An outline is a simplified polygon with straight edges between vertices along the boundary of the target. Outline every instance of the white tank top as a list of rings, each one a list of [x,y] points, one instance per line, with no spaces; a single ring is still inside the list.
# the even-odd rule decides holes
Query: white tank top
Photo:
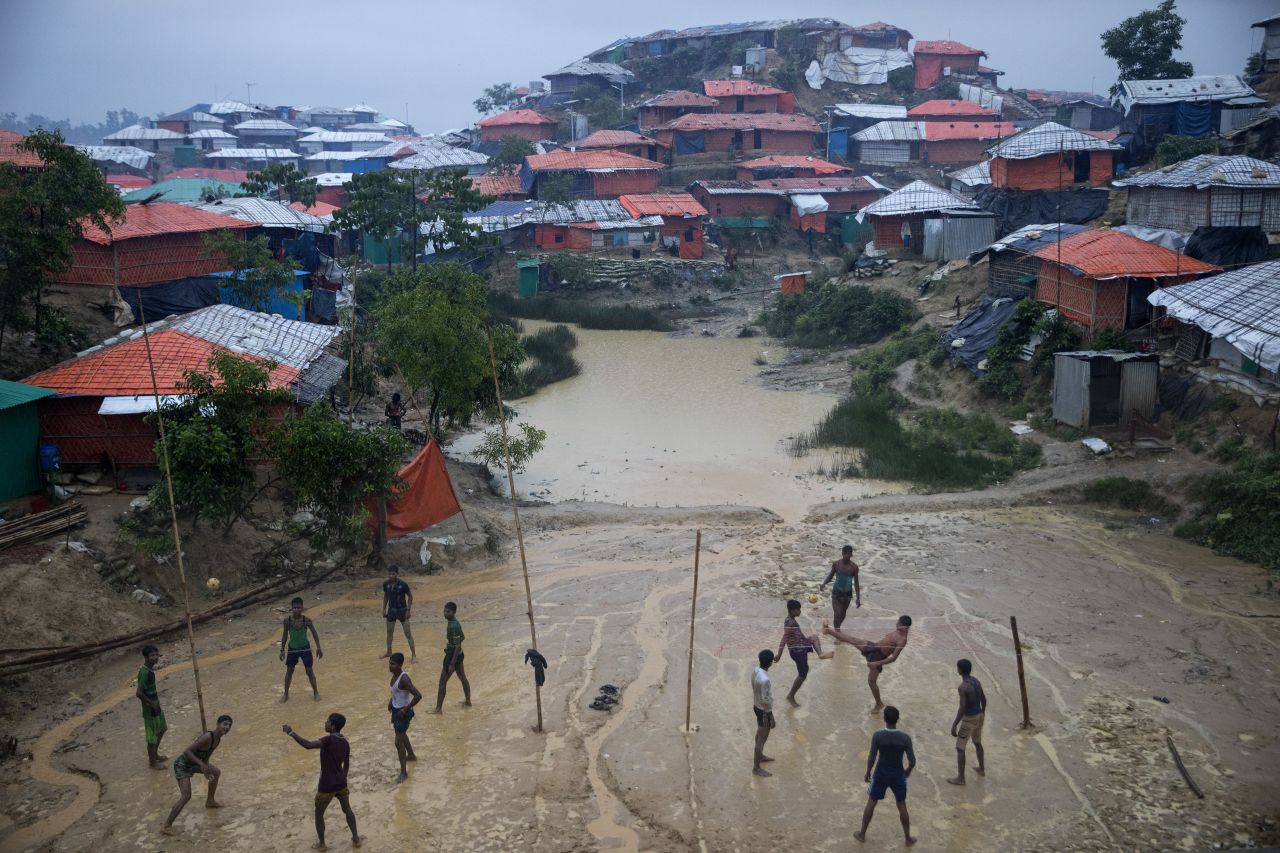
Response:
[[[406,673],[402,671],[395,681],[391,685],[391,703],[394,708],[402,708],[408,706],[412,700],[412,693],[399,687],[401,680],[405,677]]]

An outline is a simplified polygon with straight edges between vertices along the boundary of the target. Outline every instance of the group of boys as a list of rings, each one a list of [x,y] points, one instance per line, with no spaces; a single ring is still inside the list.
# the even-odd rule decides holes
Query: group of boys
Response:
[[[886,727],[873,734],[864,780],[870,785],[860,830],[853,836],[863,842],[877,804],[892,790],[908,847],[918,840],[910,834],[910,818],[906,803],[907,780],[916,764],[911,737],[896,727],[901,713],[895,706],[883,704],[877,681],[883,668],[897,660],[906,646],[912,621],[909,615],[900,616],[894,630],[878,641],[866,640],[841,630],[851,602],[861,607],[859,568],[852,558],[852,546],[845,545],[819,590],[835,580],[832,592],[834,627],[824,623],[822,633],[859,650],[868,666],[868,684],[875,703],[871,713],[881,713]],[[773,775],[760,765],[774,760],[764,754],[764,746],[776,722],[773,712],[772,685],[768,671],[786,648],[797,669],[797,676],[786,698],[793,706],[799,704],[795,696],[809,674],[808,654],[817,653],[820,659],[830,659],[835,652],[822,653],[820,636],[805,635],[799,623],[801,603],[790,599],[778,651],[761,650],[752,678],[753,708],[757,723],[753,759],[753,773],[764,778]],[[965,785],[965,750],[970,740],[974,744],[977,760],[976,773],[985,776],[985,756],[981,740],[987,699],[968,659],[959,660],[956,667],[961,678],[958,709],[950,731],[956,739],[958,775],[946,781],[955,785]]]
[[[387,648],[382,657],[388,659],[391,678],[389,707],[400,768],[397,784],[408,779],[407,762],[417,761],[407,731],[422,695],[404,670],[404,654],[391,651],[395,622],[400,622],[414,661],[416,657],[409,623],[413,601],[412,592],[393,565],[383,586],[382,615],[387,624]],[[315,825],[318,837],[315,849],[326,850],[324,814],[330,803],[337,798],[351,832],[353,846],[361,847],[356,816],[350,805],[347,775],[350,764],[350,746],[342,732],[347,720],[341,713],[331,713],[324,722],[325,735],[315,741],[304,738],[285,723],[283,732],[304,748],[320,750],[320,776],[315,801]],[[173,834],[172,825],[191,797],[191,779],[199,773],[208,781],[206,808],[219,808],[215,795],[221,771],[210,762],[213,753],[234,725],[230,715],[221,715],[213,729],[200,734],[172,764],[180,794],[161,830],[166,835]],[[282,702],[287,702],[295,667],[302,663],[316,701],[320,699],[313,662],[324,657],[315,623],[303,614],[304,600],[294,597],[290,614],[284,621],[279,658],[287,664]],[[154,644],[142,648],[144,663],[138,674],[135,694],[141,703],[149,766],[160,770],[169,760],[158,751],[167,726],[158,695],[155,669],[161,654]],[[442,612],[446,621],[446,643],[435,712],[442,713],[448,680],[456,673],[464,690],[464,705],[471,706],[471,690],[464,671],[463,630],[456,617],[457,605],[449,601]]]

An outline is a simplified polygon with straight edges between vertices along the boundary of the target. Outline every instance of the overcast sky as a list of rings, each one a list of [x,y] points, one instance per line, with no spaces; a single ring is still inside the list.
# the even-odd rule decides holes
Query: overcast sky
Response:
[[[988,52],[987,64],[1005,71],[1002,87],[1107,91],[1116,68],[1100,51],[1099,32],[1158,0],[1077,0],[1052,4],[1039,0],[655,0],[639,3],[599,2],[536,3],[507,0],[415,0],[277,3],[270,0],[224,0],[204,4],[167,0],[0,0],[0,112],[35,113],[78,121],[100,121],[107,109],[126,107],[150,116],[224,98],[245,99],[248,82],[255,102],[339,106],[365,101],[398,118],[407,118],[424,132],[468,125],[476,118],[470,104],[486,85],[499,81],[526,83],[622,36],[703,24],[790,17],[834,17],[854,26],[880,19],[905,28],[921,39],[953,38]],[[1259,46],[1261,33],[1248,25],[1280,11],[1280,0],[1179,0],[1178,9],[1187,20],[1181,58],[1193,62],[1197,73],[1241,73],[1246,56]]]

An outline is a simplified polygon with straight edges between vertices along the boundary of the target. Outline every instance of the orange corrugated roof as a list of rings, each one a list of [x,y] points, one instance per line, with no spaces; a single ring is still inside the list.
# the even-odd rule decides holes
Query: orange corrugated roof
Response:
[[[945,39],[941,40],[915,41],[914,54],[949,55],[977,55],[986,56],[985,51],[970,47],[954,40]]]
[[[523,193],[520,176],[516,174],[510,175],[486,175],[472,176],[470,180],[473,188],[482,194],[497,196]]]
[[[922,103],[908,110],[907,114],[909,118],[932,115],[948,116],[953,115],[982,115],[995,117],[997,113],[972,102],[961,100],[952,100],[934,99]]]
[[[851,171],[850,167],[840,165],[815,157],[800,155],[769,155],[737,163],[738,168],[766,168],[772,166],[779,167],[812,169],[819,176],[846,173]]]
[[[21,134],[6,130],[0,130],[0,162],[8,162],[22,168],[42,168],[46,164],[36,153],[18,149],[18,145],[25,137]]]
[[[574,151],[562,149],[545,154],[528,156],[525,161],[531,170],[536,171],[603,169],[637,170],[648,169],[662,169],[662,165],[650,160],[621,152],[606,150]]]
[[[572,145],[579,149],[591,149],[610,148],[631,145],[657,144],[665,147],[666,144],[632,131],[622,130],[610,130],[606,129],[595,131]]]
[[[314,204],[309,207],[303,205],[302,202],[293,202],[288,206],[294,209],[318,217],[323,217],[332,214],[341,209],[339,206],[322,201],[317,200]]]
[[[640,104],[641,107],[688,107],[699,106],[714,107],[718,105],[718,101],[714,98],[686,90],[670,90],[650,98]]]
[[[723,129],[743,130],[754,129],[818,133],[820,129],[813,118],[800,114],[762,113],[720,113],[698,114],[689,113],[664,125],[665,128],[680,131],[691,131]]]
[[[750,182],[753,186],[763,189],[777,189],[792,192],[810,190],[816,194],[821,194],[825,191],[838,192],[862,192],[879,191],[877,187],[862,176],[829,176],[827,177],[809,177],[766,179]]]
[[[707,210],[688,193],[656,193],[654,194],[635,194],[623,195],[618,198],[619,203],[634,217],[651,215],[668,216],[707,216]]]
[[[505,112],[482,120],[477,124],[481,127],[494,127],[514,125],[543,124],[556,125],[556,120],[529,109],[518,109]]]
[[[107,175],[104,180],[107,184],[124,189],[131,190],[143,188],[149,186],[153,183],[150,179],[144,177],[132,175]]]
[[[140,336],[69,360],[32,376],[25,382],[52,389],[62,396],[127,396],[152,394],[153,388],[145,340]],[[201,338],[173,329],[162,329],[149,334],[151,358],[155,368],[156,388],[161,395],[185,393],[181,383],[187,370],[206,370],[210,357],[226,349]],[[300,370],[280,364],[270,372],[270,384],[274,389],[287,387],[298,378]],[[243,357],[262,363],[262,359],[239,353]]]
[[[935,121],[926,121],[922,123],[925,129],[925,137],[927,141],[972,139],[997,139],[1013,135],[1017,130],[1011,122]]]
[[[761,96],[786,94],[785,90],[747,80],[705,80],[704,85],[704,91],[706,95],[715,98],[745,96]]]
[[[113,225],[109,235],[87,220],[82,221],[84,239],[104,245],[109,245],[113,242],[127,239],[177,233],[205,232],[226,229],[252,228],[255,224],[226,216],[210,213],[180,204],[156,201],[146,205],[136,204],[125,205],[125,222]]]
[[[1109,142],[1116,140],[1119,134],[1119,130],[1083,130],[1082,132],[1090,136]]]
[[[1121,232],[1103,229],[1093,229],[1070,235],[1035,252],[1035,256],[1043,260],[1062,264],[1077,274],[1097,279],[1104,279],[1124,277],[1157,278],[1197,275],[1222,270],[1217,267]]]

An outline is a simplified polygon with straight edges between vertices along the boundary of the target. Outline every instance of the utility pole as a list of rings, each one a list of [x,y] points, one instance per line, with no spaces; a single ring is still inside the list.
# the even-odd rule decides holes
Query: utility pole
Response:
[[[256,84],[254,83],[246,82],[246,103],[252,106],[251,89]]]

